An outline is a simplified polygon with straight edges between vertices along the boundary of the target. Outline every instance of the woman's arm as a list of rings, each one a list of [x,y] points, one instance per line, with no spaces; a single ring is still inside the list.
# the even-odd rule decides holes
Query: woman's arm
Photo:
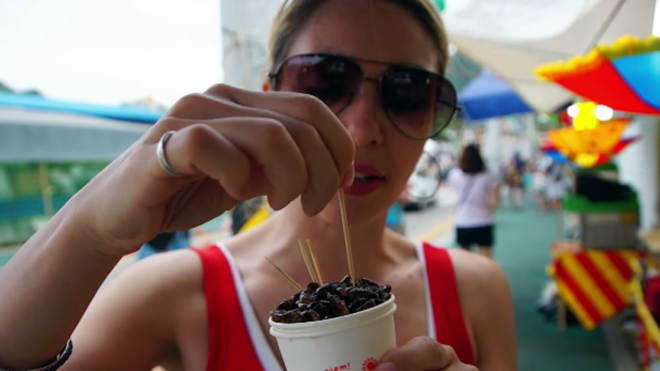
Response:
[[[121,257],[108,255],[94,248],[103,242],[91,239],[75,222],[75,198],[43,228],[24,245],[0,272],[0,293],[2,297],[0,311],[0,367],[12,369],[30,369],[48,364],[63,348],[95,293]]]
[[[155,256],[135,264],[123,272],[95,296],[97,290],[114,266],[117,259],[111,259],[89,248],[94,243],[85,246],[82,238],[63,239],[72,226],[64,225],[65,231],[53,235],[60,237],[46,249],[36,244],[44,237],[38,236],[18,252],[24,255],[12,260],[10,264],[22,264],[34,268],[34,274],[28,277],[19,274],[11,275],[12,271],[5,268],[0,273],[0,285],[22,287],[18,299],[0,307],[4,311],[11,310],[10,316],[0,312],[0,334],[14,338],[0,339],[0,360],[5,356],[15,361],[2,367],[13,369],[28,369],[49,363],[53,354],[59,353],[69,336],[74,342],[74,352],[61,371],[109,370],[142,371],[151,369],[159,360],[167,357],[167,352],[175,348],[176,313],[181,311],[181,306],[195,301],[192,297],[199,296],[204,304],[199,259],[193,251],[184,250]],[[45,270],[37,261],[48,258],[50,265]],[[31,260],[26,254],[24,249],[33,249]],[[36,296],[40,300],[29,300]]]

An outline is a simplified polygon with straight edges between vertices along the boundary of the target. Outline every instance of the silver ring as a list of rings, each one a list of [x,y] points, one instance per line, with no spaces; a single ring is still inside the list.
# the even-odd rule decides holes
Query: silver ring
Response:
[[[175,177],[180,177],[185,174],[180,173],[173,169],[167,160],[164,149],[166,143],[173,134],[175,134],[175,131],[169,131],[164,133],[160,139],[157,148],[157,156],[160,166],[164,172],[170,176]]]

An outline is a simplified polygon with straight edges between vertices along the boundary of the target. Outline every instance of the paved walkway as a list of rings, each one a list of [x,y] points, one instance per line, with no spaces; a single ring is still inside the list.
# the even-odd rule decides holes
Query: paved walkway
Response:
[[[494,256],[508,276],[512,289],[517,329],[519,370],[550,371],[585,371],[589,370],[610,371],[614,370],[601,329],[586,331],[579,327],[570,327],[565,331],[560,331],[556,323],[547,322],[537,311],[535,306],[546,279],[545,270],[550,260],[549,246],[556,236],[556,213],[540,214],[531,208],[518,212],[509,211],[505,205],[496,215],[496,242]]]

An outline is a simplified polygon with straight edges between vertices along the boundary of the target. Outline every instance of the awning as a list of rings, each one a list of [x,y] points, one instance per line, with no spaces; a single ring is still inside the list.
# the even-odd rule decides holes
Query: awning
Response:
[[[69,113],[52,112],[0,106],[0,162],[26,162],[33,161],[56,162],[79,161],[111,161],[132,145],[152,125],[94,117]]]
[[[36,110],[55,112],[64,112],[105,118],[109,119],[152,124],[159,120],[163,113],[135,107],[111,106],[48,99],[40,96],[0,92],[0,106],[22,108]]]
[[[462,107],[462,112],[468,120],[475,121],[504,116],[532,112],[532,110],[517,94],[507,83],[489,71],[485,70],[478,77],[473,80],[460,91],[458,96],[459,102]]]
[[[508,83],[529,106],[538,111],[552,112],[574,98],[570,92],[554,84],[539,81],[533,72],[534,68],[546,63],[561,60],[586,53],[597,44],[611,43],[624,34],[645,38],[651,33],[655,6],[655,0],[478,0],[464,0],[452,8],[452,3],[447,2],[447,8],[443,15],[450,40],[461,53],[492,71]]]

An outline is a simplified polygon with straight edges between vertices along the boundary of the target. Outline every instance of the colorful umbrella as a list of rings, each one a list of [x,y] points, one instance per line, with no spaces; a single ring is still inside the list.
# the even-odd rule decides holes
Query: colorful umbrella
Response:
[[[468,121],[476,121],[511,115],[533,112],[531,108],[520,98],[510,85],[488,70],[484,70],[480,75],[468,83],[458,94],[458,99],[463,108],[461,112]]]
[[[641,114],[653,114],[660,115],[660,38],[651,36],[645,40],[624,36],[611,45],[607,46],[598,46],[586,55],[573,58],[566,62],[558,62],[542,65],[534,70],[539,78],[556,83],[582,97],[610,107],[615,110]]]
[[[626,118],[602,123],[593,129],[585,130],[578,130],[574,128],[565,128],[554,130],[548,133],[548,143],[542,148],[549,154],[553,154],[550,152],[557,152],[563,155],[570,161],[581,167],[592,167],[604,164],[610,161],[612,157],[618,154],[630,144],[636,140],[636,138],[622,138],[623,133],[629,122]]]
[[[573,120],[572,126],[548,132],[546,139],[540,148],[557,161],[563,160],[572,162],[581,167],[591,167],[601,165],[608,162],[637,138],[622,138],[625,130],[629,123],[629,119],[618,119],[602,123],[597,117],[596,112],[597,105],[593,102],[576,103],[577,113]]]

